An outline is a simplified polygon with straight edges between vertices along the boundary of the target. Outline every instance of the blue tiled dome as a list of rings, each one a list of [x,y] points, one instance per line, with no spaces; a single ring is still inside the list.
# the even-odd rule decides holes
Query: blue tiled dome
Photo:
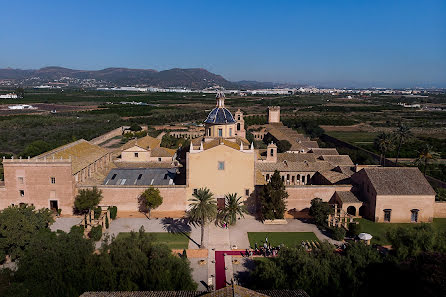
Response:
[[[209,114],[207,118],[204,122],[210,124],[227,124],[236,123],[230,111],[223,107],[215,107]]]

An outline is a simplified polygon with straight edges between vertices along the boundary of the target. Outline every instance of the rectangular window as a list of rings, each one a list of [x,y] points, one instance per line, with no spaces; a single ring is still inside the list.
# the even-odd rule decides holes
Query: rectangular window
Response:
[[[232,128],[230,128],[229,131],[229,136],[232,136]]]
[[[245,195],[248,196],[249,196],[249,189],[245,189]]]
[[[272,148],[270,151],[270,156],[274,156],[274,151]]]
[[[390,222],[391,218],[391,209],[385,209],[384,212],[384,222]]]
[[[24,182],[24,178],[22,177],[18,177],[18,182],[19,184],[23,184]]]
[[[51,184],[55,184],[56,182],[56,178],[55,177],[51,177],[50,180],[51,180]]]
[[[139,154],[138,153],[134,153],[134,157],[137,158],[138,158]]]
[[[160,158],[158,158],[158,161],[161,162],[163,160]]]
[[[224,170],[225,168],[224,169],[225,165],[224,167],[224,161],[219,161],[218,164],[218,170]]]
[[[19,190],[19,193],[21,197],[24,197],[25,193],[24,194],[24,190]]]
[[[418,214],[419,210],[418,209],[414,209],[412,210],[411,211],[411,222],[418,222]]]
[[[196,187],[194,190],[193,188],[193,193],[196,194],[197,194],[198,189],[197,191]]]
[[[222,137],[222,129],[218,129],[218,137]]]

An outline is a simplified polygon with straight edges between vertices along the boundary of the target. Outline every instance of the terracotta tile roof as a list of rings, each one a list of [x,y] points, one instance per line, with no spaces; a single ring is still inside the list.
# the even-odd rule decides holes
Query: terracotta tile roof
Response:
[[[435,195],[436,193],[418,168],[406,167],[375,167],[373,168],[365,168],[356,174],[363,172],[369,179],[376,191],[378,195]]]
[[[352,192],[348,191],[335,191],[336,194],[343,203],[362,203]]]
[[[318,141],[301,141],[300,144],[305,147],[309,149],[312,148],[318,148],[319,146],[317,142]]]
[[[318,156],[327,155],[339,155],[338,150],[337,152],[336,148],[313,148],[309,151],[311,152]]]
[[[150,147],[152,149],[160,146],[161,140],[156,138],[150,137],[152,136],[147,135],[147,136],[137,139],[133,139],[124,144],[120,149],[125,150],[132,147],[136,145],[142,148],[146,149]]]
[[[203,149],[205,150],[218,146],[222,141],[224,145],[233,148],[237,150],[240,150],[240,143],[242,143],[243,141],[244,149],[248,149],[250,148],[250,144],[247,140],[243,138],[237,137],[231,140],[220,138],[213,139],[209,141],[205,141],[200,137],[201,138],[196,138],[192,140],[192,143],[195,149],[197,149],[200,147],[202,140],[203,142]]]
[[[278,152],[277,157],[278,162],[282,162],[285,160],[291,162],[301,162],[305,161],[310,162],[317,162],[316,157],[314,154],[310,153],[279,153]]]
[[[230,297],[234,296],[239,297],[269,297],[269,296],[246,288],[236,285],[235,285],[233,289],[232,286],[228,286],[218,290],[203,295],[203,296],[210,297]]]
[[[342,165],[349,166],[353,166],[354,164],[348,155],[323,155],[319,157],[320,159],[328,162],[334,166],[338,166]]]
[[[176,150],[168,148],[162,147],[156,147],[152,149],[151,150],[151,156],[154,157],[172,157],[175,155],[176,151]]]
[[[326,171],[321,171],[318,173],[331,183],[334,184],[344,180],[349,180],[350,176],[333,170],[330,170]]]
[[[287,162],[282,162],[273,163],[259,162],[257,164],[257,168],[262,172],[272,172],[276,170],[286,172],[311,172],[324,171],[332,169],[333,167],[331,164],[325,161],[309,162]]]
[[[255,184],[258,185],[263,185],[267,184],[267,183],[264,176],[262,174],[260,170],[256,170],[256,180]]]
[[[71,143],[57,148],[33,158],[39,159],[43,159],[45,156],[48,160],[54,156],[55,159],[61,159],[59,158],[67,159],[71,158],[72,164],[72,173],[74,174],[78,172],[89,165],[93,163],[97,160],[109,153],[109,151],[97,145],[92,144],[84,139],[82,139]]]
[[[114,163],[117,168],[165,168],[182,167],[182,165],[176,161],[174,162],[121,162],[115,161]]]

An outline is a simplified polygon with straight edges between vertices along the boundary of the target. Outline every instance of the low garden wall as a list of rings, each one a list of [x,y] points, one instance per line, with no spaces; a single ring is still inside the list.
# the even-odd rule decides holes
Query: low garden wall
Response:
[[[286,191],[288,192],[289,196],[287,200],[287,209],[295,209],[299,211],[309,208],[311,205],[311,200],[315,198],[321,198],[324,202],[328,202],[333,195],[335,191],[350,191],[352,187],[351,185],[340,185],[336,186],[328,185],[306,185],[302,186],[287,186]]]
[[[125,186],[101,185],[96,187],[102,191],[103,198],[99,205],[117,206],[118,212],[138,212],[138,198],[144,190],[145,191],[148,187],[146,186]],[[186,190],[186,186],[157,186],[163,199],[163,203],[155,210],[159,212],[185,212],[187,205]],[[79,189],[92,188],[89,186],[81,186]]]
[[[434,218],[446,218],[446,201],[438,201],[434,203]]]

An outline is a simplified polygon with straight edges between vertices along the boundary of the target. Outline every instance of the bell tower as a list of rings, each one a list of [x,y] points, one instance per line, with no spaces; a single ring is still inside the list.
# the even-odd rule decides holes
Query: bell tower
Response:
[[[246,133],[244,125],[243,113],[239,108],[235,114],[235,119],[237,123],[236,126],[236,136],[244,138],[246,138]]]

